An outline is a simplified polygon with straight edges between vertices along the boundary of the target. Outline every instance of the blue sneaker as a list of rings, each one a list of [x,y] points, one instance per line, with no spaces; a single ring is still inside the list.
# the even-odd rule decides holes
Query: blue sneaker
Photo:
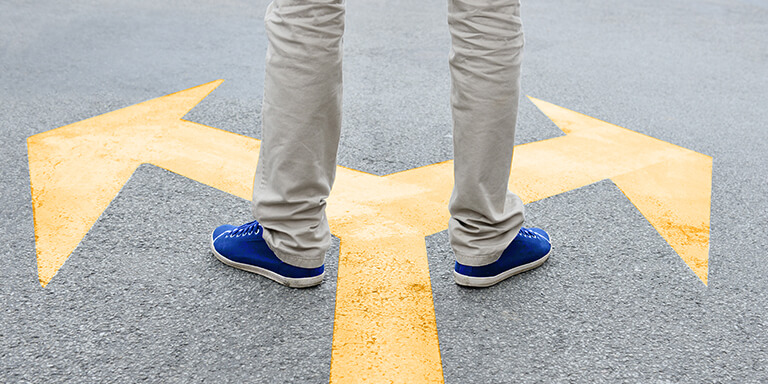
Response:
[[[282,262],[268,246],[262,237],[263,229],[256,220],[239,226],[227,225],[218,226],[213,232],[211,239],[211,248],[217,259],[230,266],[261,275],[289,287],[300,288],[315,286],[322,282],[324,275],[324,265],[317,268],[300,268]]]
[[[488,287],[504,280],[512,276],[535,268],[543,264],[547,259],[551,250],[550,236],[544,230],[537,228],[521,228],[518,234],[504,251],[498,260],[488,265],[473,267],[455,263],[454,277],[457,284],[464,286],[477,287]]]

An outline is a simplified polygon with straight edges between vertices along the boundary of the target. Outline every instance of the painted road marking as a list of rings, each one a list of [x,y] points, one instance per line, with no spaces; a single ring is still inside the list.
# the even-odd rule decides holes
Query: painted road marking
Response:
[[[331,382],[443,382],[442,371],[424,237],[446,229],[449,216],[447,206],[452,186],[452,160],[381,177],[341,167],[326,209],[332,232],[341,238],[331,371]],[[29,137],[28,148],[39,279],[42,286],[46,286],[140,163],[150,163],[247,200],[251,197],[253,175],[258,158],[259,140],[180,119],[220,84],[220,80],[135,105]],[[539,100],[530,99],[565,132],[565,136],[517,146],[510,186],[527,203],[578,188],[610,177],[705,284],[707,275],[712,158]]]

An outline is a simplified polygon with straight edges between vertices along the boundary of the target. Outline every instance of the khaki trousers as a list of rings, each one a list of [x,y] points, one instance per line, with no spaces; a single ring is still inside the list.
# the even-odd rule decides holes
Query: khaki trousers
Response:
[[[334,180],[342,116],[342,49],[345,8],[344,0],[274,0],[268,7],[264,19],[268,40],[262,114],[263,134],[259,160],[255,176],[252,208],[254,216],[263,226],[265,241],[281,260],[295,266],[310,268],[321,266],[331,238],[325,208]],[[454,150],[454,186],[450,200],[449,238],[458,263],[477,266],[494,262],[517,234],[524,220],[522,201],[508,189],[519,97],[521,57],[524,42],[518,0],[448,0],[448,23],[452,44],[449,54]]]

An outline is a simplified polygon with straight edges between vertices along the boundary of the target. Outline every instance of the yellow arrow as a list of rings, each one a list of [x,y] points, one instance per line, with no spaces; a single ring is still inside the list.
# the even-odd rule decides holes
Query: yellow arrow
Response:
[[[608,178],[614,182],[703,282],[707,284],[712,170],[712,158],[702,154],[536,99],[529,97],[540,110],[565,132],[566,136],[518,146],[509,188],[520,194],[524,202],[535,201]]]
[[[223,81],[219,80],[187,90],[118,110],[29,137],[27,141],[35,230],[39,280],[43,286],[47,285],[93,224],[140,164],[151,163],[243,198],[249,198],[250,188],[246,182],[252,179],[253,168],[257,161],[259,144],[256,140],[180,119]]]
[[[331,382],[443,382],[424,237],[446,229],[449,216],[447,206],[452,186],[452,161],[448,161],[381,177],[339,166],[327,210],[332,232],[341,238],[331,371]],[[150,163],[242,198],[251,198],[253,174],[258,158],[258,140],[180,119],[220,84],[220,80],[28,137],[29,163],[40,283],[45,287],[140,163]],[[517,147],[510,187],[528,203],[609,178],[614,181],[702,281],[706,283],[709,234],[709,218],[712,158],[542,101],[531,98],[567,135]]]

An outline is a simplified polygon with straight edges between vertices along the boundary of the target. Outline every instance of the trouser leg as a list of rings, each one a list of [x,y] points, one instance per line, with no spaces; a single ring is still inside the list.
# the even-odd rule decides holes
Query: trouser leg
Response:
[[[334,181],[341,122],[342,94],[342,41],[345,9],[344,0],[274,0],[268,7],[264,20],[269,44],[267,49],[262,116],[263,133],[259,160],[255,176],[252,209],[254,216],[264,228],[264,239],[280,259],[292,265],[309,268],[317,267],[323,264],[325,251],[330,247],[330,232],[325,212],[326,201]]]
[[[509,191],[508,186],[519,100],[521,57],[524,43],[520,14],[519,0],[448,0],[448,22],[452,40],[449,60],[453,125],[455,183],[449,205],[451,216],[449,223],[450,242],[459,263],[474,266],[489,264],[496,260],[517,234],[524,220],[523,205],[519,197]]]

